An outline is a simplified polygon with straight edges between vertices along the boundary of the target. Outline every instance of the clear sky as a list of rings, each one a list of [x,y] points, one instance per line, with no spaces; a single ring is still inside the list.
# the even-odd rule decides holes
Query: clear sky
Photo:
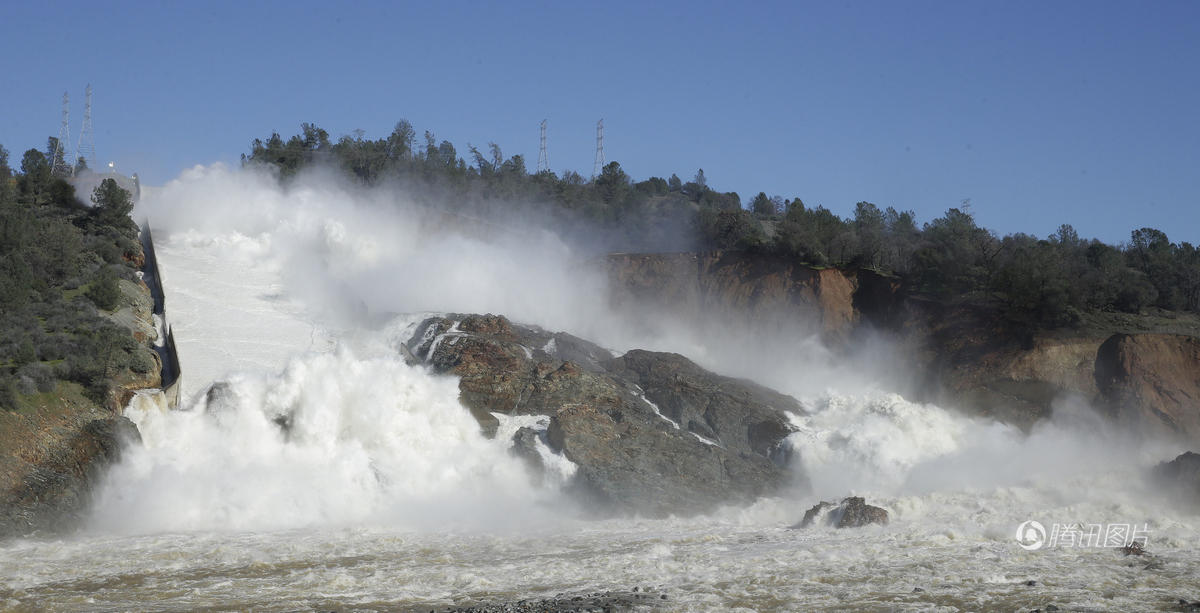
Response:
[[[1200,241],[1200,2],[946,1],[726,3],[694,2],[241,2],[7,2],[0,14],[0,140],[18,164],[23,151],[58,133],[62,92],[70,92],[73,139],[79,136],[85,84],[93,84],[97,155],[151,184],[163,183],[190,165],[237,161],[254,137],[297,133],[301,122],[314,122],[336,138],[360,128],[371,138],[384,137],[401,118],[454,143],[459,151],[493,142],[537,167],[539,121],[547,119],[551,169],[592,174],[596,120],[605,119],[605,154],[637,180],[676,173],[686,181],[702,167],[714,189],[739,192],[746,203],[759,190],[849,214],[858,200],[915,211],[923,223],[968,199],[978,222],[1002,234],[1021,231],[1043,236],[1070,222],[1081,235],[1120,243],[1138,226],[1158,227],[1176,241]]]

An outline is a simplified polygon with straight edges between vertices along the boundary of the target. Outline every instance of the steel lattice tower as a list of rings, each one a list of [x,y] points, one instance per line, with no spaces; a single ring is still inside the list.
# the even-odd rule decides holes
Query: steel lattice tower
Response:
[[[550,171],[547,149],[547,135],[546,120],[542,120],[540,124],[540,147],[537,168],[538,173]]]
[[[593,171],[592,176],[593,180],[600,174],[605,164],[605,160],[603,148],[603,118],[597,122],[596,151]]]
[[[92,86],[88,84],[86,90],[86,96],[84,116],[76,154],[76,163],[80,160],[85,160],[90,164],[96,164],[95,153],[94,133],[92,121]]]
[[[69,145],[70,141],[69,114],[69,93],[63,92],[61,123],[55,150],[51,152],[52,173],[58,175],[73,175],[74,167],[72,156]]]

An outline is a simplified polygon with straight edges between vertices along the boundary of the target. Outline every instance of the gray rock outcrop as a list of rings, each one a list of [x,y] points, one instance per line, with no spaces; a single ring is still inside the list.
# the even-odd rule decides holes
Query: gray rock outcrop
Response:
[[[819,520],[823,520],[825,524],[838,528],[852,528],[865,526],[871,524],[879,524],[886,525],[889,521],[889,516],[886,510],[879,507],[866,504],[862,497],[847,497],[839,504],[822,501],[807,510],[801,522],[792,528],[806,528],[812,526]]]
[[[1165,490],[1168,496],[1186,505],[1200,506],[1200,453],[1188,451],[1170,461],[1159,464],[1153,471],[1153,476],[1159,486]]]
[[[627,512],[658,516],[703,512],[721,504],[741,503],[803,483],[788,466],[783,441],[790,430],[785,412],[804,412],[796,400],[749,382],[718,376],[675,354],[633,351],[619,357],[578,337],[513,324],[500,315],[471,315],[433,318],[422,323],[407,344],[408,353],[437,372],[458,375],[461,402],[473,413],[486,435],[494,435],[498,423],[494,414],[550,416],[546,437],[549,447],[579,466],[572,487],[599,512]],[[518,432],[518,453],[529,459],[530,434]]]

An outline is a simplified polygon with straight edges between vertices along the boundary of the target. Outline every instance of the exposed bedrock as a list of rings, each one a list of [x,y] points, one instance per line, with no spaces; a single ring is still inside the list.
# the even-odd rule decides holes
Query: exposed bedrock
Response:
[[[612,300],[618,306],[649,306],[690,321],[708,320],[775,328],[801,325],[830,339],[844,338],[861,316],[854,304],[854,295],[859,286],[857,274],[834,269],[817,269],[772,255],[717,251],[705,253],[613,254],[605,260],[613,291]]]
[[[802,413],[801,405],[794,399],[746,381],[715,375],[676,354],[636,351],[617,357],[597,345],[570,335],[513,324],[500,315],[457,315],[423,321],[407,345],[412,355],[438,372],[459,376],[460,399],[490,436],[496,431],[495,414],[550,416],[546,437],[550,447],[579,466],[573,486],[599,511],[660,515],[700,513],[722,504],[742,503],[792,487],[805,487],[797,467],[788,468],[783,440],[791,430],[785,412]]]
[[[95,488],[108,466],[118,460],[124,446],[140,441],[136,426],[126,418],[92,406],[65,406],[36,416],[26,424],[5,429],[8,435],[25,437],[20,445],[24,453],[0,458],[0,537],[20,536],[36,531],[56,532],[77,526],[86,514]]]
[[[1167,462],[1163,462],[1154,468],[1152,476],[1157,484],[1171,497],[1183,505],[1194,508],[1200,508],[1200,453],[1188,451]]]
[[[919,398],[1026,428],[1049,416],[1055,402],[1073,396],[1101,408],[1129,429],[1152,435],[1178,436],[1195,442],[1200,436],[1200,321],[1186,314],[1149,312],[1138,315],[1103,313],[1088,314],[1075,326],[1051,330],[1031,330],[1008,323],[994,303],[969,299],[938,301],[910,294],[899,279],[866,270],[816,269],[775,255],[728,251],[703,253],[613,254],[604,260],[612,291],[611,301],[619,308],[651,307],[691,326],[739,326],[758,335],[816,333],[833,349],[853,347],[869,330],[889,338]]]
[[[1119,422],[1129,424],[1163,434],[1179,436],[1192,441],[1200,441],[1200,339],[1174,334],[1116,334],[1100,345],[1095,361],[1095,380],[1104,400],[1104,405]]]

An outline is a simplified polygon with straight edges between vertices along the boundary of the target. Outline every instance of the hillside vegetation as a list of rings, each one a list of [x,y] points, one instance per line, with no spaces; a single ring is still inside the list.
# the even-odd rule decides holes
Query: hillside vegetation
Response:
[[[401,120],[389,136],[371,141],[360,133],[331,141],[327,132],[309,123],[287,140],[276,133],[254,141],[243,163],[273,165],[285,183],[306,167],[323,163],[339,169],[360,183],[371,185],[402,180],[431,206],[514,223],[534,213],[571,234],[601,238],[601,248],[613,251],[664,251],[738,249],[773,253],[817,267],[868,268],[900,278],[906,291],[946,301],[965,301],[995,307],[1006,324],[1019,331],[1074,326],[1093,313],[1138,313],[1150,306],[1171,311],[1200,312],[1200,250],[1188,243],[1173,243],[1160,229],[1134,229],[1129,242],[1118,246],[1080,237],[1069,224],[1045,238],[1019,233],[1001,236],[977,225],[967,205],[950,209],[942,217],[920,224],[913,213],[857,202],[852,218],[842,218],[823,206],[807,206],[799,197],[788,199],[759,192],[745,204],[737,193],[713,190],[701,169],[686,183],[675,174],[634,182],[614,160],[597,176],[588,180],[573,171],[529,173],[522,155],[505,158],[499,146],[491,143],[485,152],[470,145],[465,159],[451,143],[426,132],[420,142],[410,123]]]
[[[133,206],[130,194],[108,178],[90,195],[91,207],[78,202],[74,189],[50,155],[32,148],[24,153],[18,171],[10,166],[8,151],[0,146],[0,411],[34,410],[49,393],[68,396],[81,393],[96,404],[106,404],[115,379],[148,373],[156,365],[150,351],[135,340],[128,328],[117,325],[103,315],[122,307],[122,283],[136,282],[136,268],[142,256],[135,225],[128,216]],[[52,138],[46,151],[56,151]]]

